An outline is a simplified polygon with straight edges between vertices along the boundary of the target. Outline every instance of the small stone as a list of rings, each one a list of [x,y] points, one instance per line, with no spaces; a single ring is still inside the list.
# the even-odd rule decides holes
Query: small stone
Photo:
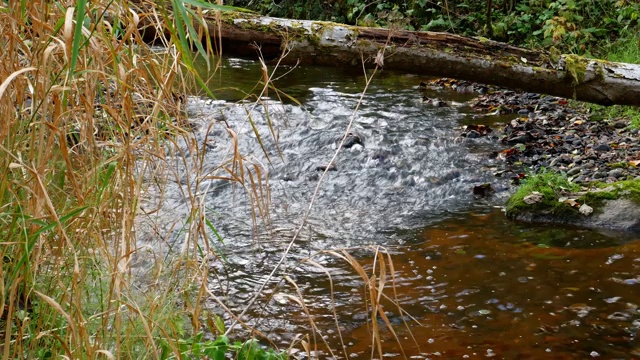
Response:
[[[611,147],[609,145],[602,143],[597,145],[593,148],[595,151],[599,151],[601,152],[606,151],[610,151],[611,149]]]
[[[620,120],[615,122],[614,121],[613,126],[614,128],[619,129],[626,128],[627,126],[627,122],[623,120]]]
[[[569,176],[573,176],[581,172],[583,170],[579,167],[574,167],[567,171],[567,175]]]
[[[585,176],[581,175],[572,180],[573,183],[582,183],[586,181],[586,180]]]
[[[608,176],[615,178],[620,178],[623,174],[623,169],[619,168],[617,168],[610,171],[609,170]]]
[[[482,136],[478,131],[474,130],[471,130],[466,133],[466,137],[471,139],[480,138]]]

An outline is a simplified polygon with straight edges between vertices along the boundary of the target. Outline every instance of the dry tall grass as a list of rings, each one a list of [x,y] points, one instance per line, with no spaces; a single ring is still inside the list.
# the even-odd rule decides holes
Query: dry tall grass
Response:
[[[2,346],[3,359],[125,357],[127,353],[137,357],[160,358],[156,338],[178,338],[181,328],[175,324],[175,309],[166,308],[175,294],[170,291],[143,294],[131,286],[128,264],[136,251],[132,228],[141,186],[137,159],[156,157],[167,134],[180,134],[180,98],[184,44],[176,44],[175,40],[161,39],[176,51],[157,52],[146,46],[138,31],[140,22],[161,24],[156,34],[175,32],[176,26],[159,12],[124,1],[79,1],[75,4],[38,0],[0,2],[0,139],[0,224],[2,265],[0,274]]]

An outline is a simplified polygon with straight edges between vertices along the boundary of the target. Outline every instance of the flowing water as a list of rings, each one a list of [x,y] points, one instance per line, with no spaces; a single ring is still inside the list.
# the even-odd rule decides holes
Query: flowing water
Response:
[[[250,94],[261,94],[260,71],[256,63],[232,59],[208,82],[219,100],[190,99],[189,111],[193,132],[166,154],[170,164],[155,171],[173,176],[150,188],[141,208],[149,214],[140,220],[140,240],[161,239],[160,245],[173,250],[181,249],[191,210],[189,192],[205,204],[206,216],[224,241],[214,246],[227,258],[224,266],[218,257],[210,262],[216,275],[210,289],[236,312],[242,311],[282,255],[308,209],[324,166],[328,165],[351,119],[353,132],[362,142],[342,150],[335,162],[335,170],[327,172],[306,222],[289,256],[244,319],[277,345],[285,348],[302,333],[317,344],[317,357],[372,358],[371,327],[378,326],[384,358],[636,358],[640,356],[636,335],[640,322],[640,246],[635,235],[516,223],[505,218],[500,208],[513,189],[507,181],[494,175],[504,166],[489,154],[501,148],[495,138],[460,139],[460,126],[474,121],[466,102],[473,96],[433,91],[429,94],[450,101],[451,107],[435,108],[422,104],[418,77],[384,72],[376,74],[355,116],[354,112],[366,80],[357,72],[323,68],[280,69],[281,79],[258,101],[240,101]],[[374,302],[385,314],[371,321],[371,293],[365,285],[362,274],[384,294]],[[472,188],[490,182],[497,192],[489,198],[475,198]],[[222,178],[243,176],[244,187]],[[212,299],[208,304],[212,312],[223,313]],[[243,157],[234,153],[234,141]]]

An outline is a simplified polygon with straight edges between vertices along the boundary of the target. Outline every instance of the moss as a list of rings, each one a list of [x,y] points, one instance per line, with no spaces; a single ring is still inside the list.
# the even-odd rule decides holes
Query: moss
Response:
[[[582,191],[578,185],[569,182],[565,175],[552,172],[542,172],[528,178],[516,192],[507,202],[506,207],[507,215],[513,217],[523,214],[536,214],[556,216],[564,219],[584,216],[579,213],[579,209],[563,202],[559,202],[558,198],[565,197],[575,199],[577,203],[590,205],[596,214],[601,210],[607,200],[629,199],[640,206],[640,180],[627,180],[609,184],[603,183],[592,183],[589,191]],[[536,191],[542,195],[542,201],[535,204],[526,204],[523,199],[532,192]]]
[[[627,168],[632,165],[627,162],[621,161],[623,162],[609,163],[607,165],[608,167],[613,168]]]
[[[584,82],[587,66],[590,60],[586,58],[575,55],[565,55],[565,62],[567,71],[572,75],[574,85],[578,85]]]
[[[517,191],[511,196],[507,202],[506,207],[507,214],[510,216],[525,212],[543,212],[551,215],[566,216],[576,216],[579,214],[577,209],[572,207],[568,204],[558,201],[563,193],[579,191],[579,186],[569,181],[565,174],[548,171],[543,172],[530,176],[526,179]],[[528,204],[524,202],[524,198],[536,191],[542,195],[542,201],[534,204]]]
[[[626,180],[610,184],[600,183],[595,184],[596,189],[589,191],[579,199],[585,202],[590,203],[599,204],[604,203],[604,200],[613,200],[623,198],[628,199],[639,205],[640,205],[640,180]]]

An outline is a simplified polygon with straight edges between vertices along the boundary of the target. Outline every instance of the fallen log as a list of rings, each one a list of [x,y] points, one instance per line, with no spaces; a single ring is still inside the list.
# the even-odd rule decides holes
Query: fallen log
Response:
[[[384,69],[404,71],[421,75],[453,78],[490,84],[518,90],[547,94],[604,105],[618,104],[640,106],[640,65],[612,62],[581,57],[574,55],[553,55],[549,52],[524,49],[482,38],[465,37],[447,33],[425,32],[360,27],[327,22],[294,20],[265,17],[245,13],[225,12],[205,15],[211,37],[215,40],[221,40],[223,53],[247,56],[257,56],[259,47],[261,55],[268,59],[280,58],[282,54],[287,54],[280,63],[332,66],[372,67],[378,64]]]

